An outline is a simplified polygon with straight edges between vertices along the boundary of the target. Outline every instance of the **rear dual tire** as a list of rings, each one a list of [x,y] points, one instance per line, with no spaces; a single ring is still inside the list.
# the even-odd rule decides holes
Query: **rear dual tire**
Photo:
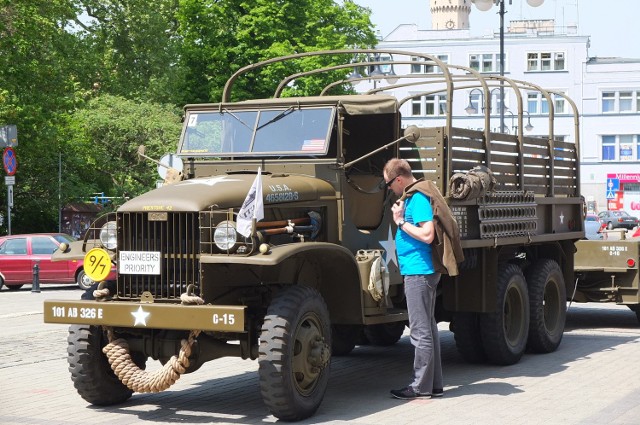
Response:
[[[517,363],[525,351],[528,336],[530,316],[528,293],[526,282],[521,270],[516,264],[504,264],[498,268],[496,311],[492,313],[485,313],[480,315],[480,329],[483,346],[489,362],[500,365],[509,365]]]
[[[555,351],[558,347],[562,339],[566,320],[566,289],[563,274],[557,262],[547,259],[542,259],[537,261],[527,269],[526,280],[528,284],[530,308],[531,313],[527,346],[533,353],[547,353]]]
[[[452,325],[457,348],[463,358],[470,363],[479,363],[487,360],[491,363],[501,365],[510,365],[518,362],[527,348],[534,353],[548,353],[556,350],[562,339],[566,318],[566,289],[562,272],[556,261],[541,258],[527,268],[526,278],[518,266],[513,264],[505,264],[499,267],[497,285],[496,312],[483,314],[459,312],[454,317]]]

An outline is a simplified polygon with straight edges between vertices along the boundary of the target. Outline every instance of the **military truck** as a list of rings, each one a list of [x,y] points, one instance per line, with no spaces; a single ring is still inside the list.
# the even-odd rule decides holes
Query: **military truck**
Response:
[[[576,279],[571,300],[577,302],[614,303],[620,305],[625,305],[634,311],[640,322],[640,278],[639,274],[640,250],[640,237],[627,238],[625,229],[610,231],[605,231],[607,238],[602,240],[581,240],[576,243],[575,269]]]
[[[565,322],[567,286],[573,282],[574,242],[584,236],[578,169],[578,131],[574,140],[564,141],[554,136],[553,96],[565,96],[522,81],[482,74],[467,67],[446,64],[435,57],[415,52],[361,49],[302,53],[251,64],[229,77],[220,103],[187,105],[184,109],[184,125],[176,153],[183,161],[183,168],[173,173],[177,180],[128,201],[114,213],[94,223],[80,247],[65,247],[59,256],[86,255],[86,269],[97,274],[113,260],[119,271],[116,282],[103,282],[83,300],[45,301],[45,322],[69,324],[69,367],[76,390],[90,404],[107,405],[123,402],[135,392],[161,392],[182,374],[196,371],[203,363],[228,355],[259,361],[260,392],[268,409],[280,420],[298,420],[311,416],[319,406],[327,388],[332,355],[347,355],[357,344],[392,345],[401,338],[408,316],[394,246],[395,225],[389,209],[395,197],[386,187],[381,170],[389,159],[399,157],[410,161],[416,177],[432,180],[446,198],[458,224],[465,256],[457,274],[443,275],[438,293],[437,320],[450,321],[458,349],[467,360],[507,365],[518,362],[525,350],[552,352],[560,345]],[[446,119],[433,127],[402,126],[402,112],[412,100],[437,93],[446,95]],[[271,98],[231,101],[234,84],[240,77],[256,81],[273,66],[296,71],[281,80]],[[549,129],[545,137],[524,137],[522,92],[541,92],[549,106]],[[518,134],[491,132],[492,92],[501,86],[516,98]],[[466,100],[470,88],[483,92],[484,131],[453,126],[467,102],[454,106],[454,94]],[[298,79],[328,74],[340,76],[314,96],[283,97]],[[398,83],[381,86],[377,73],[346,78],[348,72],[370,70],[372,58],[385,58],[374,65],[404,67],[408,73],[396,75]],[[416,59],[435,67],[438,73],[416,76],[408,71]],[[149,359],[159,360],[165,368],[149,375],[143,369]],[[351,89],[357,80],[368,80],[370,90],[357,94]],[[399,99],[389,92],[410,86],[412,95]],[[332,63],[316,69],[303,68],[311,63]]]

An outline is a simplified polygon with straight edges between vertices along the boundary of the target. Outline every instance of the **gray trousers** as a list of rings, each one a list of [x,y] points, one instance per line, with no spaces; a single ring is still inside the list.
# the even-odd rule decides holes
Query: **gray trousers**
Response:
[[[443,389],[440,344],[437,323],[434,316],[436,297],[436,289],[441,276],[438,272],[430,275],[408,275],[404,277],[404,283],[408,309],[411,343],[415,347],[414,362],[414,379],[410,386],[418,393],[431,393],[433,389]]]

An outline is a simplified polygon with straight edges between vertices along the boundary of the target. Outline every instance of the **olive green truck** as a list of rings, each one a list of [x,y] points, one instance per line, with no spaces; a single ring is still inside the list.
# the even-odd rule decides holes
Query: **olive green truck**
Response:
[[[227,355],[259,361],[260,392],[270,413],[283,420],[301,420],[316,412],[327,389],[332,355],[347,355],[357,344],[392,345],[400,339],[407,323],[406,305],[394,247],[395,225],[389,207],[396,200],[383,181],[382,167],[393,156],[408,159],[417,177],[434,181],[457,219],[464,256],[457,273],[443,274],[438,293],[437,320],[450,322],[458,350],[466,360],[506,365],[517,363],[525,351],[552,352],[560,345],[565,323],[567,291],[573,289],[575,241],[583,237],[583,201],[579,195],[578,139],[554,137],[554,97],[563,97],[578,114],[570,98],[527,82],[479,73],[469,68],[442,63],[438,58],[414,52],[373,50],[306,52],[243,67],[227,81],[221,103],[188,105],[184,109],[184,124],[176,154],[183,161],[182,169],[172,171],[172,182],[126,202],[117,211],[95,222],[83,241],[64,248],[56,256],[86,256],[85,268],[100,280],[100,271],[112,262],[118,264],[117,281],[104,281],[80,300],[44,301],[45,323],[69,323],[69,370],[80,397],[97,406],[125,402],[135,392],[158,392],[168,387],[183,373],[194,372],[204,363]],[[295,72],[281,80],[270,98],[231,102],[234,83],[240,78],[259,79],[261,70],[284,64]],[[440,70],[434,74],[398,76],[398,84],[384,85],[375,73],[354,79],[343,77],[353,69],[371,69],[367,57],[381,54],[395,57],[379,63],[408,69],[415,58]],[[440,93],[447,101],[437,125],[401,127],[401,111],[411,107],[412,100]],[[524,136],[522,97],[527,92],[538,92],[547,99],[550,111],[548,132],[542,137]],[[491,132],[493,90],[501,86],[515,101],[510,110],[517,111],[518,134]],[[454,119],[463,116],[470,89],[482,92],[484,131],[454,126]],[[327,73],[340,76],[312,97],[282,96],[295,87],[295,81]],[[357,79],[366,80],[372,89],[358,95],[348,92]],[[324,68],[304,69],[312,57],[332,62]],[[152,358],[164,366],[152,373],[143,369]],[[400,99],[390,93],[409,86],[411,95]]]
[[[622,232],[606,232],[610,235],[604,240],[581,240],[576,243],[575,268],[576,281],[571,299],[576,302],[614,303],[620,305],[626,305],[634,312],[640,322],[640,238],[633,238],[627,239],[623,228]]]

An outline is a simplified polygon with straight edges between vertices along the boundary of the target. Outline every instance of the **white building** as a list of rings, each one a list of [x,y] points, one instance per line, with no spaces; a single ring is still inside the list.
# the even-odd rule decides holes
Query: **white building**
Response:
[[[553,19],[540,20],[512,21],[504,32],[504,77],[532,82],[542,87],[567,94],[577,105],[580,113],[581,191],[591,209],[623,209],[640,217],[640,59],[589,58],[589,37],[578,35],[577,26],[557,27]],[[401,25],[379,42],[378,48],[418,52],[435,56],[447,63],[466,66],[488,74],[500,73],[500,32],[480,37],[471,37],[469,26],[470,0],[431,0],[432,30],[422,30],[413,25]],[[446,103],[442,93],[417,98],[403,107],[403,125],[439,126],[444,124],[443,114]],[[455,93],[452,113],[457,127],[480,129],[484,126],[481,109],[483,95],[479,89]],[[527,134],[545,136],[548,130],[548,104],[539,92],[530,91],[524,100],[524,108],[533,127]],[[560,95],[554,98],[556,136],[573,142],[574,120],[570,106]],[[505,130],[514,134],[517,121],[513,113],[517,113],[515,96],[506,88],[504,122]],[[398,65],[395,74],[439,72],[438,67],[421,64],[414,65]],[[491,125],[494,132],[500,129],[499,94],[491,91],[492,114]],[[405,87],[394,89],[394,93],[400,98],[423,90]],[[479,112],[469,115],[464,109],[470,104]]]

